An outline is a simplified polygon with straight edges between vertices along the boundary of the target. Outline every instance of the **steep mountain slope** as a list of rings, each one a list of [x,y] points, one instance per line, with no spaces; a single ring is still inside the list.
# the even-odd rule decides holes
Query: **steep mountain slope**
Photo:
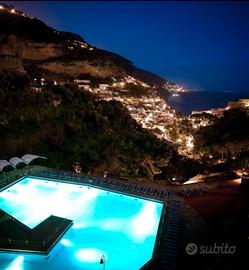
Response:
[[[8,158],[15,155],[19,156],[27,152],[36,153],[47,156],[51,167],[70,169],[75,162],[79,162],[84,172],[90,171],[101,175],[107,170],[110,175],[128,177],[144,177],[148,179],[158,178],[171,180],[173,176],[180,180],[190,174],[185,162],[181,161],[172,148],[164,142],[159,140],[152,134],[137,124],[130,116],[128,112],[119,102],[98,100],[96,96],[88,92],[81,91],[72,84],[62,86],[50,84],[41,92],[32,91],[29,86],[29,78],[25,75],[20,75],[9,72],[0,72],[0,138],[1,158]]]
[[[66,67],[70,66],[72,75],[77,76],[81,74],[88,73],[96,77],[106,78],[111,76],[122,77],[126,75],[131,75],[145,82],[162,87],[167,81],[156,75],[146,71],[136,68],[130,61],[119,55],[96,48],[85,42],[83,38],[76,34],[65,32],[55,30],[36,18],[30,18],[25,13],[16,11],[12,8],[2,4],[3,8],[0,11],[0,35],[1,39],[0,48],[0,56],[14,56],[22,60],[37,61],[41,61],[39,66],[52,72],[66,74],[70,69]],[[46,58],[47,62],[43,62]]]
[[[48,26],[39,20],[29,17],[24,13],[16,10],[12,7],[3,5],[0,11],[0,70],[8,70],[17,71],[27,75],[33,80],[32,84],[36,87],[44,86],[46,84],[40,79],[50,80],[54,80],[56,84],[64,85],[65,83],[78,81],[77,83],[81,89],[88,90],[98,95],[101,99],[110,100],[112,99],[120,101],[129,111],[131,116],[141,125],[152,132],[158,137],[170,141],[175,141],[177,136],[172,136],[171,126],[177,126],[178,121],[174,110],[164,101],[165,97],[173,92],[184,93],[183,88],[152,73],[137,68],[130,61],[119,55],[94,47],[89,44],[82,38],[76,34],[66,32],[58,31]],[[183,142],[185,140],[180,132],[178,136]]]
[[[154,74],[138,69],[128,60],[116,54],[92,47],[76,34],[57,31],[47,26],[42,22],[4,5],[0,12],[0,137],[1,158],[7,158],[11,156],[31,152],[47,156],[50,165],[59,168],[71,169],[75,161],[80,162],[84,172],[91,171],[102,175],[107,169],[110,175],[130,177],[144,177],[148,179],[170,179],[175,178],[180,181],[192,174],[187,165],[190,161],[184,161],[178,157],[172,147],[149,132],[157,127],[165,129],[166,125],[171,125],[174,118],[174,111],[158,95],[156,89],[162,86],[164,90],[174,85]],[[76,78],[89,82],[87,90],[75,82]],[[150,118],[156,108],[155,119]],[[160,129],[154,133],[162,136]]]

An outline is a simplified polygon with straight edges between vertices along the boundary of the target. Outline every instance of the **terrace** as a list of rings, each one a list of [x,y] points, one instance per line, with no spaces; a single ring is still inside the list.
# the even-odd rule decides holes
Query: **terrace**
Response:
[[[47,254],[57,242],[64,233],[69,229],[73,222],[71,220],[55,216],[51,216],[32,229],[27,226],[14,217],[10,215],[6,212],[0,208],[0,220],[5,222],[0,222],[0,251],[8,251],[29,252],[43,254]]]
[[[3,189],[16,182],[19,182],[20,177],[25,176],[46,179],[50,179],[59,183],[63,182],[68,183],[76,184],[77,186],[82,185],[89,188],[93,188],[97,187],[108,193],[114,191],[119,193],[117,194],[131,195],[132,197],[141,198],[136,196],[142,196],[142,198],[149,198],[156,202],[160,202],[164,201],[165,205],[162,211],[161,220],[159,226],[152,258],[140,269],[149,269],[154,262],[159,260],[164,261],[167,256],[176,257],[177,252],[176,248],[170,250],[171,256],[164,252],[166,239],[173,237],[177,243],[178,238],[173,235],[177,232],[167,231],[169,227],[169,223],[166,228],[164,225],[170,217],[169,217],[166,205],[170,205],[173,201],[174,192],[148,187],[144,185],[129,183],[125,181],[82,174],[78,174],[39,166],[29,166],[22,169],[17,169],[12,172],[5,174],[5,178],[1,181],[0,185]],[[56,247],[52,249],[57,251],[57,246],[65,242],[63,234],[58,233],[54,244]],[[26,240],[21,244],[27,248],[25,250],[32,249],[32,242],[29,238],[28,243]],[[46,239],[53,230],[48,230],[49,233],[39,235]],[[179,227],[179,213],[177,214],[173,213],[173,216],[176,216],[175,223],[176,221]],[[40,247],[40,251],[47,253],[51,250],[48,245],[43,251]],[[11,248],[15,249],[15,241],[11,241],[9,244]],[[71,223],[71,219],[67,219],[67,224],[70,228]],[[169,261],[171,266],[172,261],[172,257]],[[117,269],[112,267],[109,269]],[[24,250],[24,247],[19,249]],[[43,222],[46,224],[47,220]],[[67,231],[68,227],[64,230]],[[62,240],[59,239],[63,236]],[[40,242],[43,243],[44,239]],[[173,252],[176,255],[172,255]],[[138,269],[140,268],[133,268]]]

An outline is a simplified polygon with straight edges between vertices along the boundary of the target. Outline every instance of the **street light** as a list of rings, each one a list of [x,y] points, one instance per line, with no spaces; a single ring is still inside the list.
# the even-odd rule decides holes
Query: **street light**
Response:
[[[105,255],[102,255],[100,259],[100,264],[103,264],[103,269],[105,270]]]

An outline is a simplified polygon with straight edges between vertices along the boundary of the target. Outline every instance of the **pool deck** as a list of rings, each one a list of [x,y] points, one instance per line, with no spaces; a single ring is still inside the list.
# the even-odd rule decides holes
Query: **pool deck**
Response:
[[[163,202],[173,198],[174,193],[165,188],[162,189],[161,187],[152,183],[149,186],[148,183],[134,182],[101,177],[91,175],[83,174],[78,174],[73,172],[60,170],[39,166],[30,166],[25,168],[16,170],[6,175],[4,180],[0,180],[0,189],[6,187],[6,185],[10,184],[24,176],[42,177],[51,179],[58,180],[75,183],[98,187],[102,189],[107,189],[109,190],[142,197],[147,198],[158,201]]]
[[[73,222],[72,220],[67,219],[55,216],[52,215],[32,229],[27,226],[18,220],[1,209],[0,210],[0,216],[4,218],[4,222],[0,222],[0,251],[5,252],[16,252],[27,253],[48,254],[54,245],[58,242],[68,229],[72,226]]]
[[[148,185],[148,183],[134,182],[132,183],[127,181],[107,178],[83,174],[77,174],[73,172],[64,171],[40,166],[30,166],[25,168],[17,170],[15,174],[11,174],[3,180],[0,181],[0,189],[2,190],[18,181],[25,176],[37,178],[47,178],[48,180],[55,181],[67,182],[75,184],[81,184],[106,190],[111,192],[115,192],[136,197],[140,197],[144,199],[159,202],[164,204],[155,245],[153,255],[150,261],[147,262],[141,269],[159,269],[173,270],[176,263],[180,237],[180,207],[181,209],[180,201],[174,198],[174,192],[170,191],[166,188],[162,188],[154,183],[152,185]]]

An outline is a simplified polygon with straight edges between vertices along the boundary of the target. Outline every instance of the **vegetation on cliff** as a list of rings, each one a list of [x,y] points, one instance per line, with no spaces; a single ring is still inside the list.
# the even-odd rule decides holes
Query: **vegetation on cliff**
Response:
[[[76,85],[56,86],[51,83],[40,92],[33,91],[29,86],[29,77],[2,71],[0,83],[0,104],[1,110],[0,114],[1,158],[8,158],[15,155],[19,156],[28,152],[35,153],[47,156],[50,166],[60,168],[71,169],[75,161],[80,162],[84,172],[90,171],[98,173],[108,170],[111,175],[144,177],[152,179],[156,174],[158,178],[166,178],[171,179],[173,174],[179,178],[184,177],[178,171],[178,166],[184,166],[176,155],[173,149],[137,124],[130,116],[128,112],[118,101],[100,101],[88,92],[80,91]]]
[[[248,155],[249,151],[249,145],[248,141],[249,135],[249,113],[248,109],[237,108],[239,109],[230,109],[225,111],[223,117],[219,118],[210,116],[208,120],[210,120],[212,124],[202,127],[192,134],[194,134],[195,147],[194,150],[196,154],[200,155],[204,159],[208,158],[215,159],[220,159],[220,162],[223,161],[235,159],[240,158],[240,156]]]
[[[107,170],[112,175],[135,177],[144,177],[148,179],[175,179],[180,181],[193,175],[193,166],[188,166],[193,161],[187,160],[182,160],[171,147],[140,126],[135,120],[131,118],[128,111],[120,102],[99,100],[92,93],[81,91],[76,85],[68,83],[76,78],[87,79],[91,80],[91,86],[120,80],[129,75],[148,84],[147,88],[130,83],[125,84],[127,90],[116,94],[137,97],[149,95],[153,91],[157,91],[166,84],[170,86],[170,82],[152,73],[136,68],[130,61],[119,55],[93,47],[76,34],[58,31],[35,18],[31,18],[17,11],[13,14],[5,9],[0,14],[0,57],[5,60],[0,62],[0,112],[1,158],[8,158],[14,155],[20,156],[27,152],[35,153],[47,156],[51,167],[70,169],[75,162],[80,162],[84,172],[90,171],[101,174]],[[46,86],[36,87],[35,81],[41,81],[42,77],[46,79]],[[57,81],[59,85],[53,84]]]

